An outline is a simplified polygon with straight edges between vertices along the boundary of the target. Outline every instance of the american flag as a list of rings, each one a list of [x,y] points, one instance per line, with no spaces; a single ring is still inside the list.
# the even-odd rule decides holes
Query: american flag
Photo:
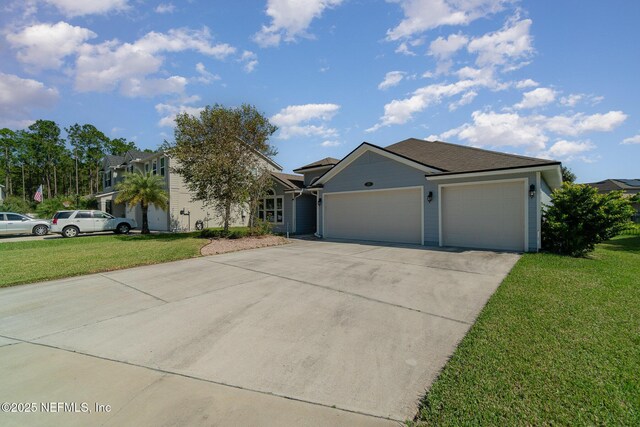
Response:
[[[37,190],[34,196],[34,200],[38,202],[42,202],[43,200],[43,190],[42,185],[40,185]]]

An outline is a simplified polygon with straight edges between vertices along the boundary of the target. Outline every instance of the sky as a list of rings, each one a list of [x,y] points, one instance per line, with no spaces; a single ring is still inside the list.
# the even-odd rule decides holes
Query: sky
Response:
[[[448,142],[518,154],[560,160],[577,174],[579,183],[612,178],[640,178],[640,2],[633,0],[598,1],[592,0],[251,0],[225,1],[219,0],[3,0],[0,4],[0,127],[23,129],[37,119],[55,120],[62,128],[89,122],[112,138],[125,137],[143,148],[157,149],[164,140],[173,140],[173,119],[178,112],[196,114],[206,105],[238,106],[243,103],[253,104],[280,128],[270,141],[279,150],[276,159],[286,172],[325,157],[343,157],[364,141],[384,147],[410,137]]]

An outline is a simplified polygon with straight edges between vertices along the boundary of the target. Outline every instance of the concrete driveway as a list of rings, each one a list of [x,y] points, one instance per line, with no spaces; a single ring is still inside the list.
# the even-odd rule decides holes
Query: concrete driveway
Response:
[[[52,413],[22,414],[0,413],[1,425],[81,425],[102,423],[109,425],[392,425],[414,416],[419,398],[430,385],[493,292],[518,259],[516,254],[469,251],[444,251],[421,248],[318,241],[297,241],[288,245],[220,255],[0,290],[0,402],[62,402],[78,404],[80,413]],[[96,404],[110,405],[110,411],[96,411]],[[82,413],[84,402],[92,413]]]

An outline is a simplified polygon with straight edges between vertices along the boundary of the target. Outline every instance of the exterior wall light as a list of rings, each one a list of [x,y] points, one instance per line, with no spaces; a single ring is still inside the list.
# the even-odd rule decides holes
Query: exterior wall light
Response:
[[[431,191],[429,191],[427,196],[427,200],[430,204],[432,202],[433,198],[433,192]]]
[[[536,188],[534,184],[531,184],[529,188],[529,196],[530,198],[534,198],[536,193]]]

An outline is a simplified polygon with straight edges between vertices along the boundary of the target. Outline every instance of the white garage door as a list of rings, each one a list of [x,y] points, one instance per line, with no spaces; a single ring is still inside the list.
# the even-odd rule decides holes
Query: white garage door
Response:
[[[161,209],[155,207],[151,205],[148,210],[148,216],[149,226],[150,230],[163,231],[168,231],[167,222],[167,213]],[[143,224],[139,224],[140,229]]]
[[[327,193],[323,194],[324,212],[324,235],[328,238],[337,238],[389,242],[422,244],[422,187],[406,189],[379,190],[345,193]]]
[[[443,246],[452,246],[521,251],[525,249],[525,189],[522,181],[468,185],[441,186],[441,213],[442,227],[441,242]]]

